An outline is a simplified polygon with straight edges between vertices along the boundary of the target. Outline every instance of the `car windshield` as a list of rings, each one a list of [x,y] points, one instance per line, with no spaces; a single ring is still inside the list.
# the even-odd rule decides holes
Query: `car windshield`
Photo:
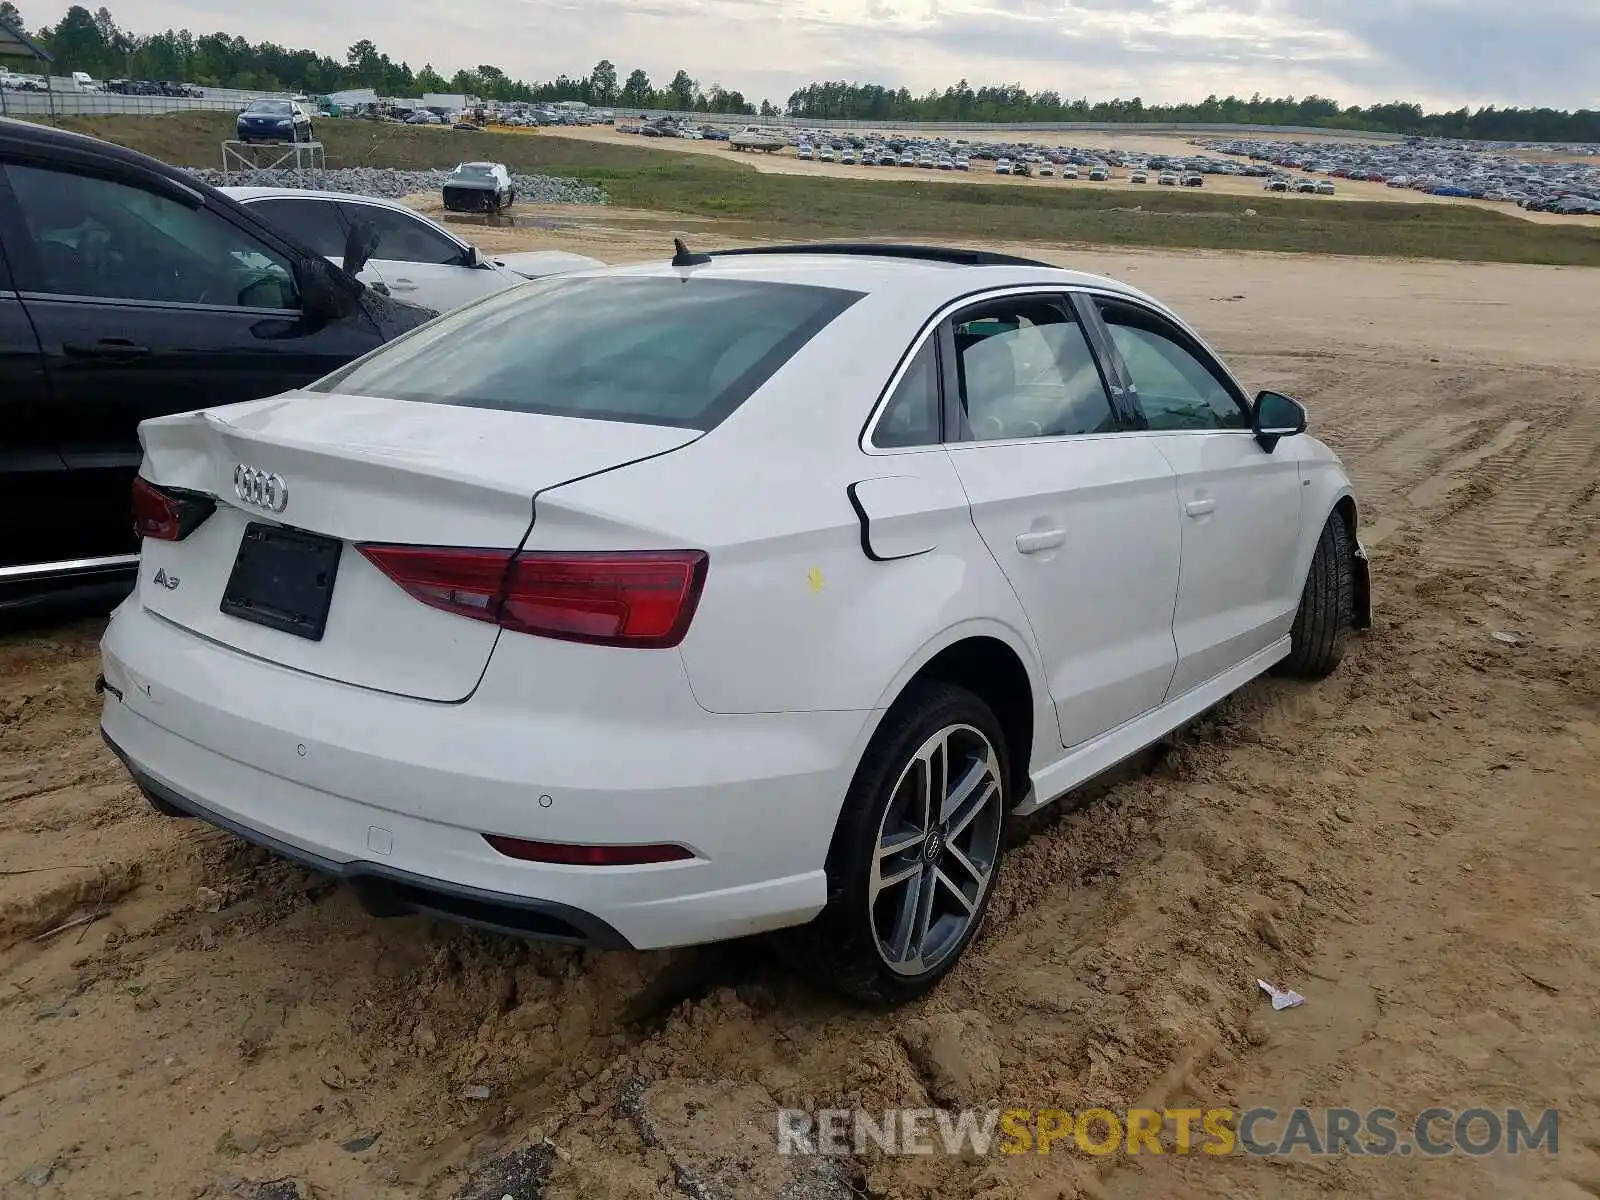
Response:
[[[426,402],[708,430],[727,417],[828,323],[861,297],[860,293],[838,289],[735,279],[604,277],[551,279],[511,289],[460,309],[319,382],[311,390]]]
[[[492,166],[485,164],[460,164],[452,173],[454,177],[485,180],[494,178],[494,172]]]
[[[258,101],[253,103],[247,108],[246,112],[253,115],[286,116],[292,115],[292,105],[286,101]]]

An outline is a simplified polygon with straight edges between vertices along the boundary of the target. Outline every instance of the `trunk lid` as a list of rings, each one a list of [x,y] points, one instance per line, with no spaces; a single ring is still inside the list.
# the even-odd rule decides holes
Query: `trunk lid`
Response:
[[[355,685],[435,701],[461,701],[475,688],[500,632],[497,626],[437,610],[408,595],[354,548],[361,542],[512,549],[521,544],[533,519],[533,497],[540,490],[670,451],[699,437],[694,430],[322,393],[290,393],[282,397],[149,420],[139,428],[145,454],[141,474],[153,484],[214,496],[217,510],[182,541],[144,540],[137,595],[142,607],[201,636],[288,668]],[[341,542],[322,637],[316,640],[222,611],[222,605],[246,529],[253,524],[301,531]],[[248,500],[236,494],[235,473],[241,467],[277,481]]]

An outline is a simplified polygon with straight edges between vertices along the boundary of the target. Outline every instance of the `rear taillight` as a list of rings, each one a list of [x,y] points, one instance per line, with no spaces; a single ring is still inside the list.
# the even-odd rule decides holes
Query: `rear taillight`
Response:
[[[684,847],[673,844],[588,845],[549,842],[486,834],[484,838],[496,851],[506,856],[524,861],[579,866],[611,866],[655,864],[694,859],[694,854]]]
[[[180,541],[201,525],[215,510],[216,502],[213,497],[185,490],[164,488],[149,482],[141,476],[136,476],[132,488],[132,507],[134,532],[137,536],[161,540]]]
[[[360,552],[407,592],[430,606],[520,632],[574,641],[645,648],[676,646],[685,636],[704,585],[709,556],[703,551],[579,552],[525,552],[408,546],[360,545]]]

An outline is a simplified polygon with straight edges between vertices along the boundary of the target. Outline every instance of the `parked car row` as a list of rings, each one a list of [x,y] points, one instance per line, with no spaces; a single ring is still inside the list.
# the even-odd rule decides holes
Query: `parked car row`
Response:
[[[1505,202],[1540,211],[1600,213],[1600,166],[1587,162],[1532,161],[1473,145],[1415,138],[1398,143],[1275,141],[1253,139],[1210,139],[1196,143],[1213,152],[1244,160],[1271,173],[1271,178],[1289,180],[1289,172],[1323,176],[1327,180],[1350,179],[1440,195]],[[1297,182],[1288,184],[1290,190],[1308,190]]]
[[[171,81],[140,81],[124,79],[110,79],[103,84],[104,92],[132,96],[160,96],[184,98],[203,98],[206,94],[204,89],[194,84]]]

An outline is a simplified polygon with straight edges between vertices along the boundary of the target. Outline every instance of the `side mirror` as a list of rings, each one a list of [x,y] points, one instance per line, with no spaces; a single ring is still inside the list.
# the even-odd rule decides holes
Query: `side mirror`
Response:
[[[1289,397],[1273,391],[1261,391],[1252,404],[1252,427],[1258,442],[1266,452],[1271,453],[1280,438],[1304,433],[1308,425],[1306,409],[1301,403]]]
[[[349,311],[350,299],[331,275],[333,268],[323,258],[306,259],[296,273],[303,314],[319,322],[342,319]]]
[[[356,223],[349,231],[346,240],[342,267],[344,271],[353,276],[359,275],[378,248],[380,237],[375,225],[370,221],[363,220]]]
[[[479,248],[474,245],[469,245],[465,253],[464,261],[466,267],[474,269],[482,267],[486,265]]]

